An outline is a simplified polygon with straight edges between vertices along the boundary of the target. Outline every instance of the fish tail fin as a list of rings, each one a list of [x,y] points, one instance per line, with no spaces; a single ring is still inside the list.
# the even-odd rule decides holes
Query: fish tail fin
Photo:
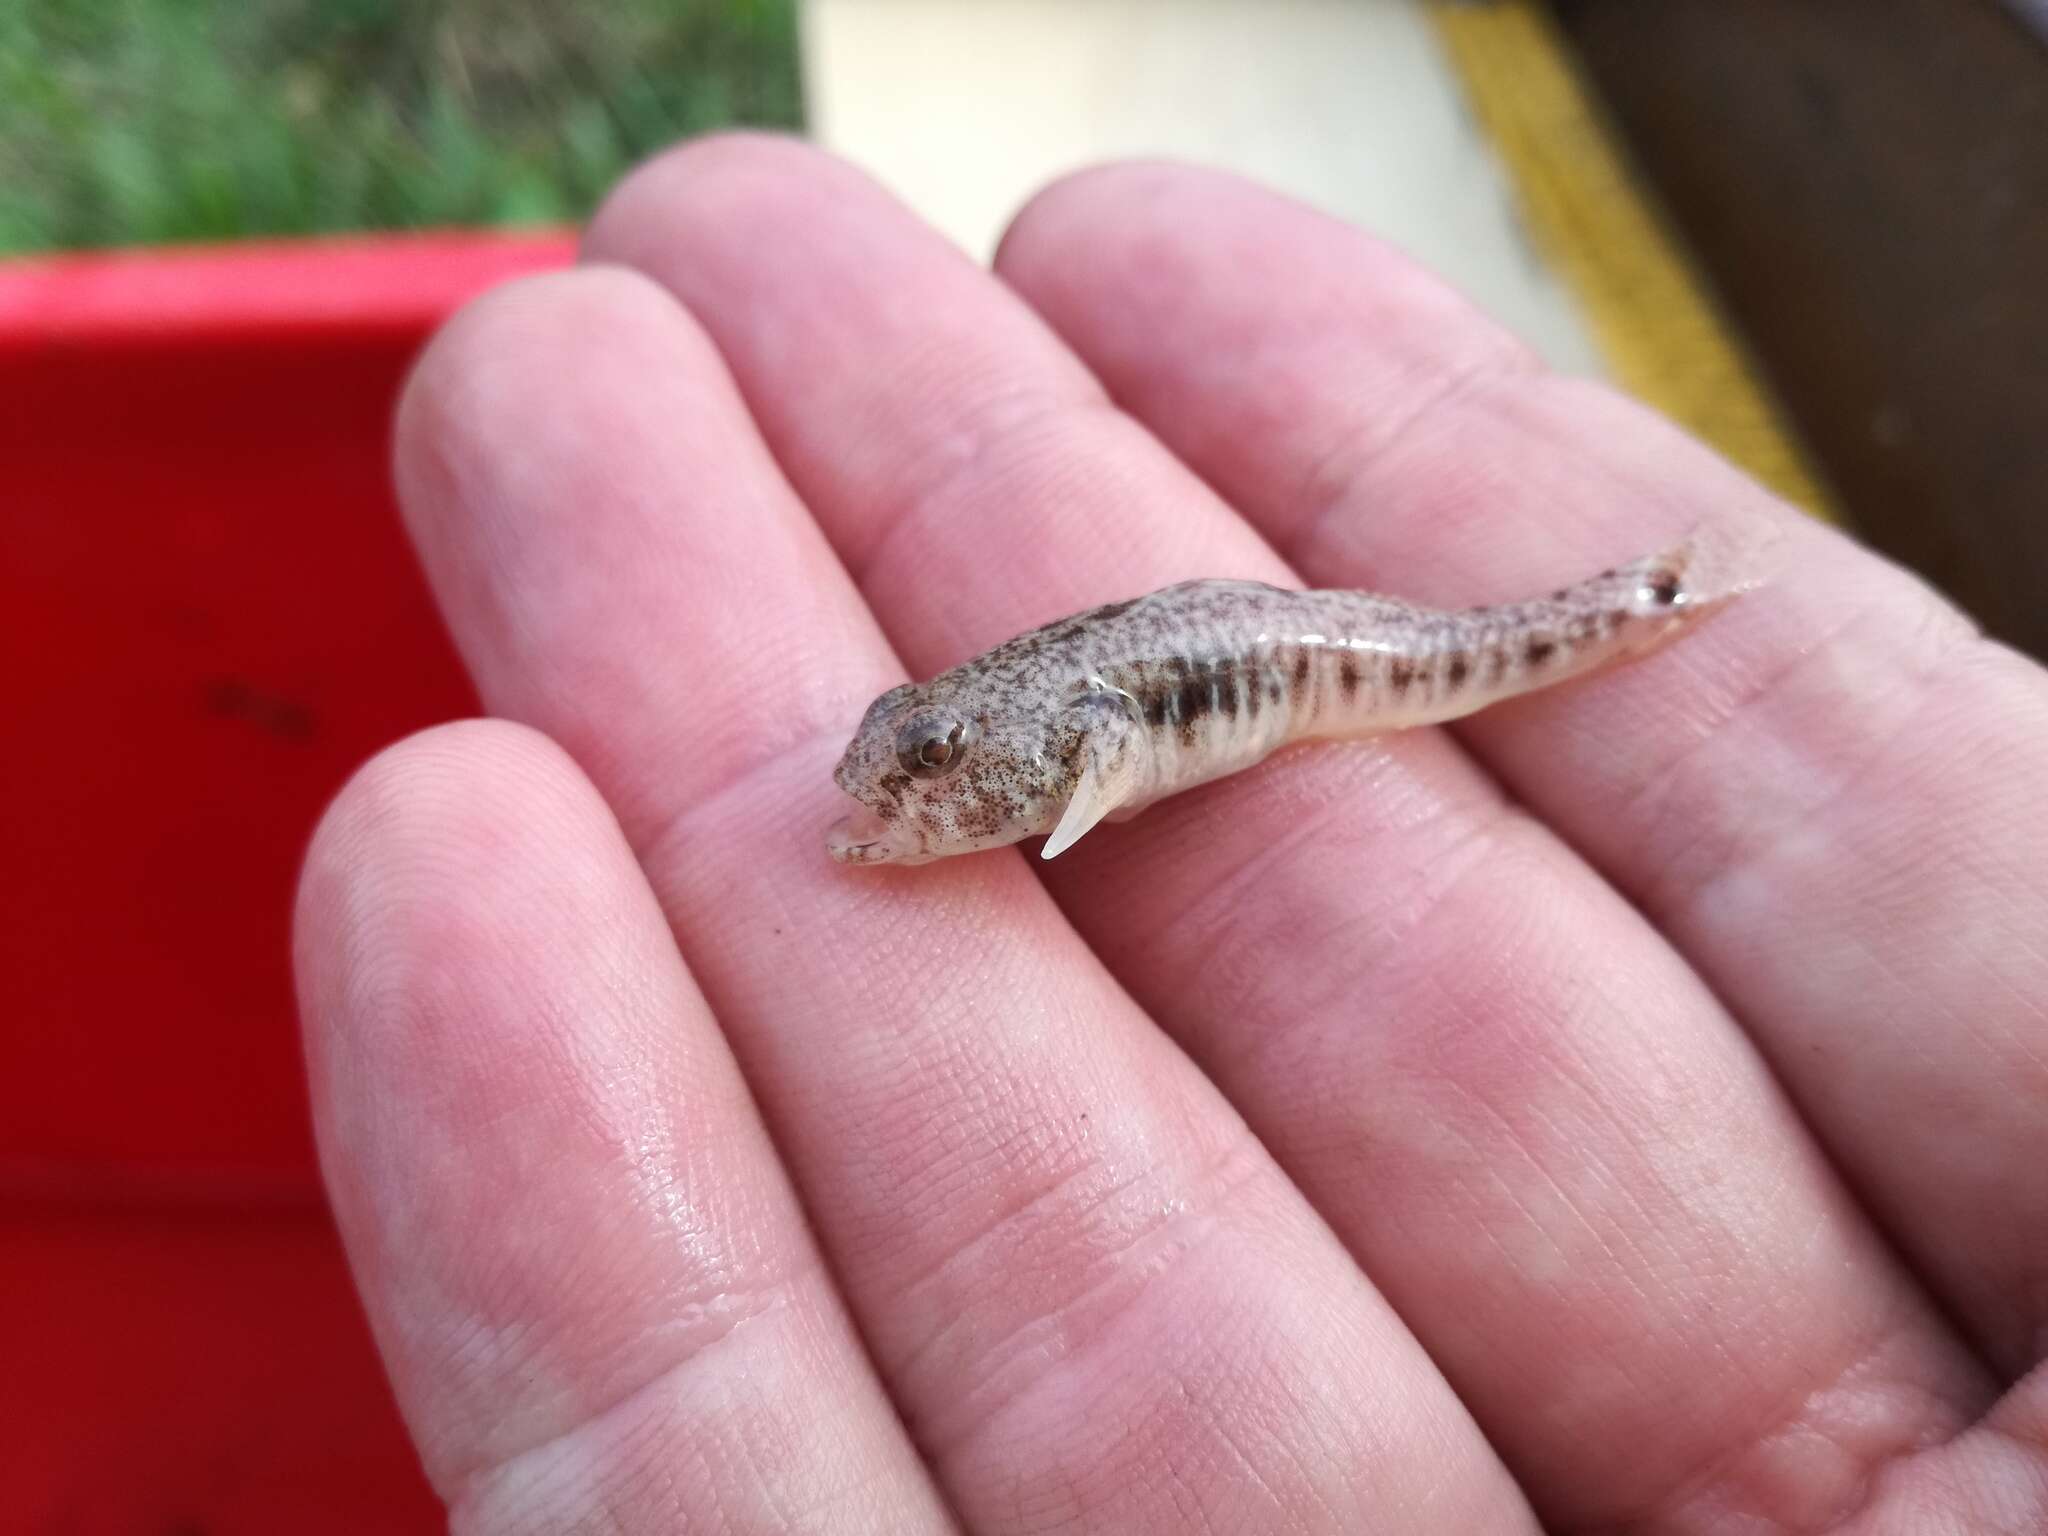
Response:
[[[1769,584],[1779,573],[1786,532],[1782,526],[1757,519],[1701,521],[1678,544],[1617,571],[1629,594],[1628,607],[1640,617],[1689,617],[1724,606],[1728,601]]]

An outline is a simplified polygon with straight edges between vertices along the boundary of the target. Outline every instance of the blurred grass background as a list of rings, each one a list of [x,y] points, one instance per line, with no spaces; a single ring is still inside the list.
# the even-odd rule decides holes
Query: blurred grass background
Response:
[[[547,222],[581,217],[626,166],[679,136],[730,123],[794,127],[801,117],[794,0],[299,0],[0,0],[0,252],[443,225]]]

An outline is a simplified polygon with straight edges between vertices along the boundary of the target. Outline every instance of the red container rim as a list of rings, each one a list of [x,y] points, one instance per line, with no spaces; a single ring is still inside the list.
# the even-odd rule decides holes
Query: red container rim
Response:
[[[268,241],[226,246],[159,247],[33,257],[0,264],[0,346],[191,344],[277,337],[424,331],[483,288],[521,274],[565,266],[576,258],[575,231],[550,227],[524,230],[450,230]]]

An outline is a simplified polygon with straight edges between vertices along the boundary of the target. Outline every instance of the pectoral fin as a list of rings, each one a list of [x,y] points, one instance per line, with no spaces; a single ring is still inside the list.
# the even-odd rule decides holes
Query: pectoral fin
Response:
[[[1048,860],[1065,851],[1107,816],[1131,800],[1137,788],[1138,770],[1137,753],[1125,749],[1124,741],[1096,739],[1090,743],[1079,782],[1060,819],[1041,850],[1041,857]]]

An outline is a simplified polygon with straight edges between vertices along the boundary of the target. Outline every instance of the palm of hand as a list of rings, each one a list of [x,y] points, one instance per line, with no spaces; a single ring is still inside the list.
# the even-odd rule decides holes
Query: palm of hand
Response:
[[[1037,873],[1011,852],[875,873],[825,860],[831,763],[869,697],[1055,614],[1199,574],[1380,587],[1434,602],[1514,597],[1643,549],[1703,516],[1788,516],[1673,430],[1592,387],[1546,377],[1441,286],[1362,237],[1241,184],[1174,168],[1119,168],[1063,184],[1026,211],[991,279],[847,170],[792,144],[730,139],[684,149],[629,181],[594,225],[585,268],[499,292],[456,321],[424,361],[401,416],[399,478],[416,543],[496,722],[442,728],[388,751],[345,792],[317,839],[302,891],[298,955],[324,1165],[361,1287],[426,1465],[465,1530],[1151,1531],[2034,1530],[2048,1526],[2048,1381],[2031,1370],[2048,1340],[2047,684],[1893,569],[1796,520],[1782,584],[1643,664],[1440,731],[1296,755],[1153,810]]]

